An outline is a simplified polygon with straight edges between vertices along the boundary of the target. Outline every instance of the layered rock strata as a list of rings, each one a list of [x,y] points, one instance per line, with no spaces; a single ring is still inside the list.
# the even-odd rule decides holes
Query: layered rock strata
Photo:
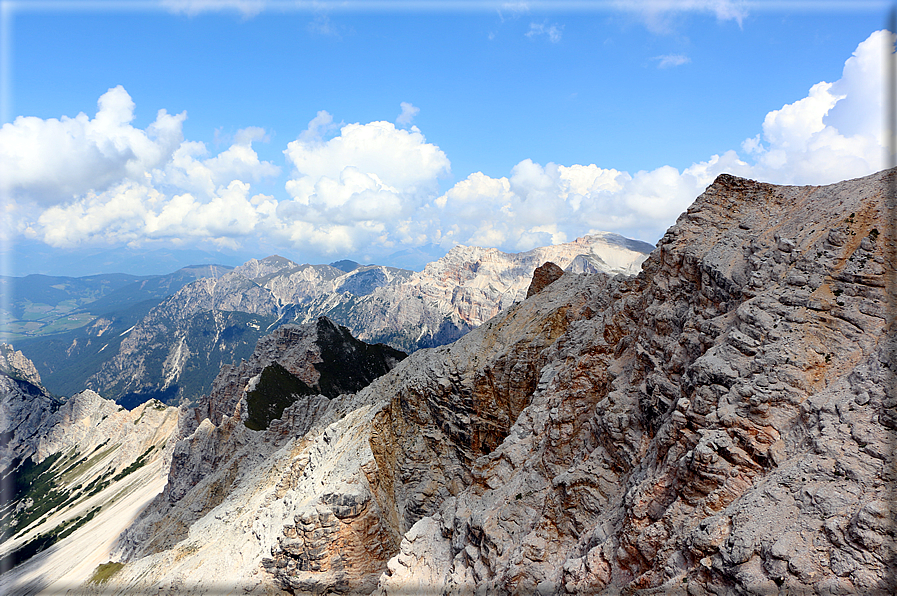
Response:
[[[0,426],[4,439],[0,471],[3,499],[0,509],[0,593],[11,594],[62,593],[88,580],[98,564],[107,560],[115,537],[131,523],[136,515],[165,485],[163,451],[177,424],[176,408],[150,401],[131,412],[89,390],[62,401],[50,397],[42,387],[0,374]]]

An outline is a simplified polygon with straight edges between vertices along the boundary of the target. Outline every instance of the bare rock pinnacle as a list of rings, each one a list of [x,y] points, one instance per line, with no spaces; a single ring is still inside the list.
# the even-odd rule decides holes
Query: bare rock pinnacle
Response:
[[[527,291],[526,296],[528,298],[542,291],[545,287],[558,280],[564,273],[563,269],[554,263],[549,261],[540,266],[534,271],[532,281]]]

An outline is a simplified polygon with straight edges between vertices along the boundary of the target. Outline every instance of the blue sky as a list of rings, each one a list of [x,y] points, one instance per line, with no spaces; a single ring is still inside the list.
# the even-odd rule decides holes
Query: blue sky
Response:
[[[195,260],[200,249],[227,263],[277,253],[303,263],[342,259],[412,265],[394,254],[416,250],[436,256],[459,242],[519,251],[604,229],[653,243],[715,176],[723,171],[778,183],[823,185],[883,168],[881,64],[894,39],[885,29],[889,2],[774,3],[709,0],[646,2],[353,2],[78,2],[67,2],[3,2],[4,38],[0,184],[7,216],[3,233],[6,274],[95,272],[71,265],[81,258],[105,252],[104,270],[126,269],[127,256],[156,250]]]

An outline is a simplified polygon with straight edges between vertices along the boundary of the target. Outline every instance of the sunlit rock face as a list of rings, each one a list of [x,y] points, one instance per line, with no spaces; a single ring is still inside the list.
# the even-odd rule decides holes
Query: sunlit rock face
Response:
[[[88,580],[96,567],[108,559],[113,542],[143,508],[165,485],[167,463],[164,452],[177,424],[177,409],[151,400],[130,411],[88,389],[64,400],[49,395],[32,375],[32,381],[0,373],[0,431],[4,439],[0,454],[0,485],[4,494],[0,514],[0,593],[25,594],[66,591]],[[18,370],[27,372],[32,367],[30,361],[18,361]]]
[[[41,379],[38,371],[31,360],[24,356],[21,351],[16,351],[10,344],[0,343],[0,372],[12,378],[22,380],[37,386],[41,385]]]
[[[457,246],[442,258],[427,265],[422,272],[416,273],[402,283],[385,285],[334,319],[349,327],[359,338],[368,341],[385,342],[407,351],[449,343],[495,316],[501,311],[524,299],[536,268],[548,261],[575,272],[636,274],[653,246],[609,233],[597,233],[570,242],[514,254],[488,248]]]
[[[547,286],[556,281],[564,274],[564,270],[557,265],[549,261],[545,263],[534,271],[532,280],[527,290],[526,297],[528,298],[540,292]]]

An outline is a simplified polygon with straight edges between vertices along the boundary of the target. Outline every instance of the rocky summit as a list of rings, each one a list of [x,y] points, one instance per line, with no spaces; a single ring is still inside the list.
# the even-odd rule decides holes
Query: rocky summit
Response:
[[[80,593],[133,594],[181,593],[442,595],[683,594],[893,594],[897,561],[893,503],[895,433],[893,300],[896,244],[891,225],[896,170],[822,187],[779,187],[722,174],[678,220],[635,274],[595,272],[588,258],[575,258],[561,275],[550,265],[520,287],[534,290],[451,344],[400,355],[361,347],[330,320],[281,329],[259,342],[248,360],[223,370],[197,407],[182,406],[160,459],[168,468],[164,488],[121,533],[89,576],[73,574],[69,588]],[[326,379],[349,357],[361,357],[345,371],[378,361],[389,370],[328,391]],[[14,578],[54,574],[38,556],[0,578],[0,588],[32,594],[34,585]],[[59,545],[99,530],[89,521]],[[265,415],[252,421],[252,400]]]

